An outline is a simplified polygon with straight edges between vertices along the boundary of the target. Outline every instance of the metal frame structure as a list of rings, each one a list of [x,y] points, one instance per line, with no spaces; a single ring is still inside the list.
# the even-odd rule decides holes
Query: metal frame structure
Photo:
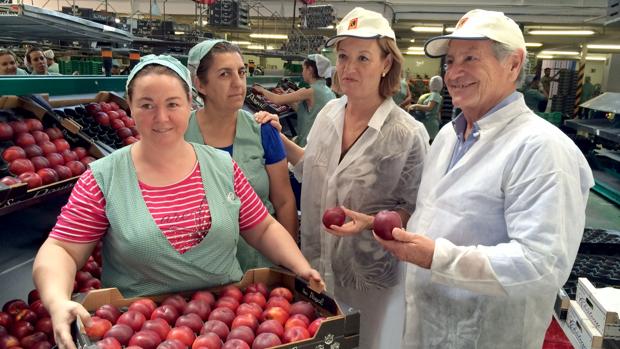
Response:
[[[14,42],[15,38],[22,40],[48,40],[52,38],[63,41],[104,41],[118,43],[131,43],[134,37],[131,33],[105,25],[62,13],[24,4],[0,4],[0,42],[4,39]]]

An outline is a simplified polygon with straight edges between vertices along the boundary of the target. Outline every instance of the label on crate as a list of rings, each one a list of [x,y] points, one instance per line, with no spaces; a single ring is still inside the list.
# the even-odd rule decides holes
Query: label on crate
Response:
[[[566,322],[571,331],[582,348],[593,349],[601,348],[602,344],[602,336],[587,317],[576,301],[571,301],[567,316]]]
[[[28,201],[42,196],[57,192],[62,192],[69,191],[74,185],[78,178],[75,177],[67,180],[70,182],[62,183],[58,182],[59,185],[51,185],[48,187],[34,190],[27,193],[26,195],[17,197],[11,198],[0,204],[0,210],[10,207],[17,204],[24,204]]]
[[[315,292],[308,287],[306,283],[296,278],[295,281],[295,289],[303,295],[329,312],[333,314],[338,313],[338,308],[335,301],[331,298],[325,296],[324,294]]]

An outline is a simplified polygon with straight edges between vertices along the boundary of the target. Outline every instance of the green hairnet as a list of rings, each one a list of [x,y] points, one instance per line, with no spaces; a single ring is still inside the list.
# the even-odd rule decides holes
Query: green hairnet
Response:
[[[191,48],[188,54],[188,62],[187,64],[189,69],[194,73],[195,73],[199,65],[201,60],[205,57],[216,44],[220,42],[224,42],[226,40],[218,39],[208,39],[198,44]]]
[[[190,91],[192,87],[191,79],[189,71],[180,61],[173,57],[168,55],[157,55],[151,54],[141,58],[139,63],[132,69],[129,75],[127,80],[126,87],[127,88],[132,80],[136,75],[140,71],[145,67],[152,64],[161,65],[166,67],[172,70],[179,75],[182,79],[188,86]]]

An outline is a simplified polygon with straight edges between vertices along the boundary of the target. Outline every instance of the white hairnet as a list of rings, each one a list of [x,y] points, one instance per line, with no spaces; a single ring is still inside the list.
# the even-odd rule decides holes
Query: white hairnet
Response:
[[[43,52],[43,53],[46,58],[50,59],[54,59],[55,56],[53,50],[49,49]]]
[[[441,76],[434,76],[430,79],[429,84],[429,90],[433,92],[440,92],[443,87],[443,80]]]
[[[309,56],[308,54],[308,59],[315,62],[317,69],[317,75],[322,78],[332,77],[331,76],[331,62],[324,56],[320,54],[310,54]]]

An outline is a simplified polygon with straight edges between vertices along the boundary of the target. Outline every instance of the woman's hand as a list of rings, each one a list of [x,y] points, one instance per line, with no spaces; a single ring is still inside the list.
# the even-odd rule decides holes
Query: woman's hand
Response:
[[[83,324],[87,327],[91,325],[91,317],[87,310],[80,304],[76,302],[68,300],[61,300],[49,306],[48,309],[52,320],[55,340],[59,349],[75,349],[76,347],[70,331],[70,324],[79,316]]]
[[[349,236],[358,234],[365,230],[371,229],[374,221],[374,217],[370,215],[365,214],[350,210],[344,207],[340,207],[344,210],[345,215],[351,219],[350,221],[341,226],[332,225],[330,228],[326,228],[325,230],[330,233],[339,236]]]
[[[270,123],[278,132],[282,132],[282,126],[279,121],[279,117],[277,115],[269,113],[265,111],[259,111],[254,114],[254,117],[257,122],[261,124]]]
[[[267,90],[264,87],[258,84],[253,84],[252,88],[256,93],[263,94]]]
[[[310,268],[302,271],[297,274],[300,277],[304,279],[309,282],[309,287],[316,292],[320,293],[324,291],[326,287],[325,284],[320,275],[315,269]]]

